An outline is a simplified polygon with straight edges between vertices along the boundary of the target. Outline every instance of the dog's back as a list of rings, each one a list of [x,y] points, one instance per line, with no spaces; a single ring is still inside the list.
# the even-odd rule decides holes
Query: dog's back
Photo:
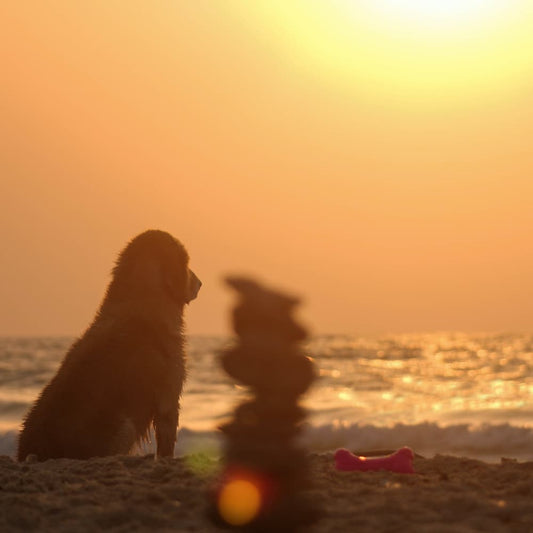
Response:
[[[146,434],[154,417],[159,394],[172,394],[179,398],[184,378],[184,360],[180,337],[167,335],[167,339],[148,322],[134,319],[128,319],[118,323],[104,324],[97,321],[80,340],[75,343],[66,356],[57,374],[43,391],[40,397],[26,417],[19,441],[18,459],[23,461],[28,454],[35,454],[40,459],[66,457],[85,459],[94,456],[102,456],[128,452],[135,443]]]

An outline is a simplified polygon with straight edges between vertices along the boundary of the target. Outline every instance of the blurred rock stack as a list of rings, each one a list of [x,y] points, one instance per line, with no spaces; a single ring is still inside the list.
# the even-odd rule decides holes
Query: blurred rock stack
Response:
[[[219,429],[226,435],[225,467],[216,490],[215,520],[218,524],[253,531],[295,531],[317,519],[316,504],[312,504],[306,496],[305,489],[309,487],[307,456],[295,441],[306,413],[298,404],[298,398],[308,389],[315,378],[313,362],[302,354],[299,344],[308,336],[306,330],[294,320],[292,313],[299,301],[292,297],[265,289],[254,281],[243,278],[227,278],[227,283],[238,292],[240,300],[233,312],[233,328],[238,337],[238,345],[223,353],[221,361],[226,372],[240,383],[248,387],[253,397],[236,408],[234,418]],[[230,488],[235,491],[224,499],[225,491],[229,494]]]

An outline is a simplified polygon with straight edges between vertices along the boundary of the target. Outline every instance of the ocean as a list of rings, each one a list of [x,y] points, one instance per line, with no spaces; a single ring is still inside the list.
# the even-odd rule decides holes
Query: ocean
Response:
[[[501,457],[533,461],[533,334],[440,334],[398,335],[374,338],[343,335],[321,336],[314,338],[304,346],[304,352],[314,360],[319,378],[301,401],[309,413],[300,440],[311,451],[322,452],[344,447],[353,450],[395,449],[406,445],[422,455],[446,454],[471,457],[489,461],[499,461]],[[183,394],[176,454],[220,453],[222,439],[216,428],[230,416],[234,407],[247,396],[246,389],[232,381],[222,370],[218,360],[220,352],[232,342],[230,338],[207,336],[191,336],[187,340],[188,376]],[[54,373],[73,340],[69,338],[7,338],[0,338],[0,455],[14,456],[18,431],[25,413]],[[137,453],[153,452],[153,444],[147,443]]]

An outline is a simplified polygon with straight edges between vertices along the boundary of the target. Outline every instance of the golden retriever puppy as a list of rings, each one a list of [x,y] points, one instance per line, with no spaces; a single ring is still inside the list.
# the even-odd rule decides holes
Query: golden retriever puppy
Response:
[[[154,425],[157,444],[157,456],[173,456],[179,413],[179,401],[185,376],[185,360],[183,330],[183,306],[196,297],[202,283],[188,267],[188,255],[183,245],[168,233],[151,229],[134,238],[121,253],[113,270],[113,276],[96,317],[83,336],[74,343],[66,355],[57,373],[45,388],[26,416],[18,441],[18,460],[23,460],[30,454],[35,454],[38,460],[61,457],[82,459],[115,454],[126,454]]]

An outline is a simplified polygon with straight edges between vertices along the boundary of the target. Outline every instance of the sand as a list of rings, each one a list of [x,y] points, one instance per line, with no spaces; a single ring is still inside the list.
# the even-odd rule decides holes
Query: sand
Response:
[[[0,457],[0,531],[122,531],[217,531],[206,518],[206,491],[213,478],[216,461],[200,455],[155,461],[153,457],[120,456],[79,461],[62,459],[36,463],[17,463],[7,456]],[[333,454],[310,455],[314,486],[310,493],[323,509],[323,516],[320,522],[304,531],[321,532],[485,532],[533,532],[533,462],[522,463],[505,459],[499,464],[489,464],[470,459],[445,456],[415,460],[416,474],[395,474],[384,472],[338,472],[333,469]]]

